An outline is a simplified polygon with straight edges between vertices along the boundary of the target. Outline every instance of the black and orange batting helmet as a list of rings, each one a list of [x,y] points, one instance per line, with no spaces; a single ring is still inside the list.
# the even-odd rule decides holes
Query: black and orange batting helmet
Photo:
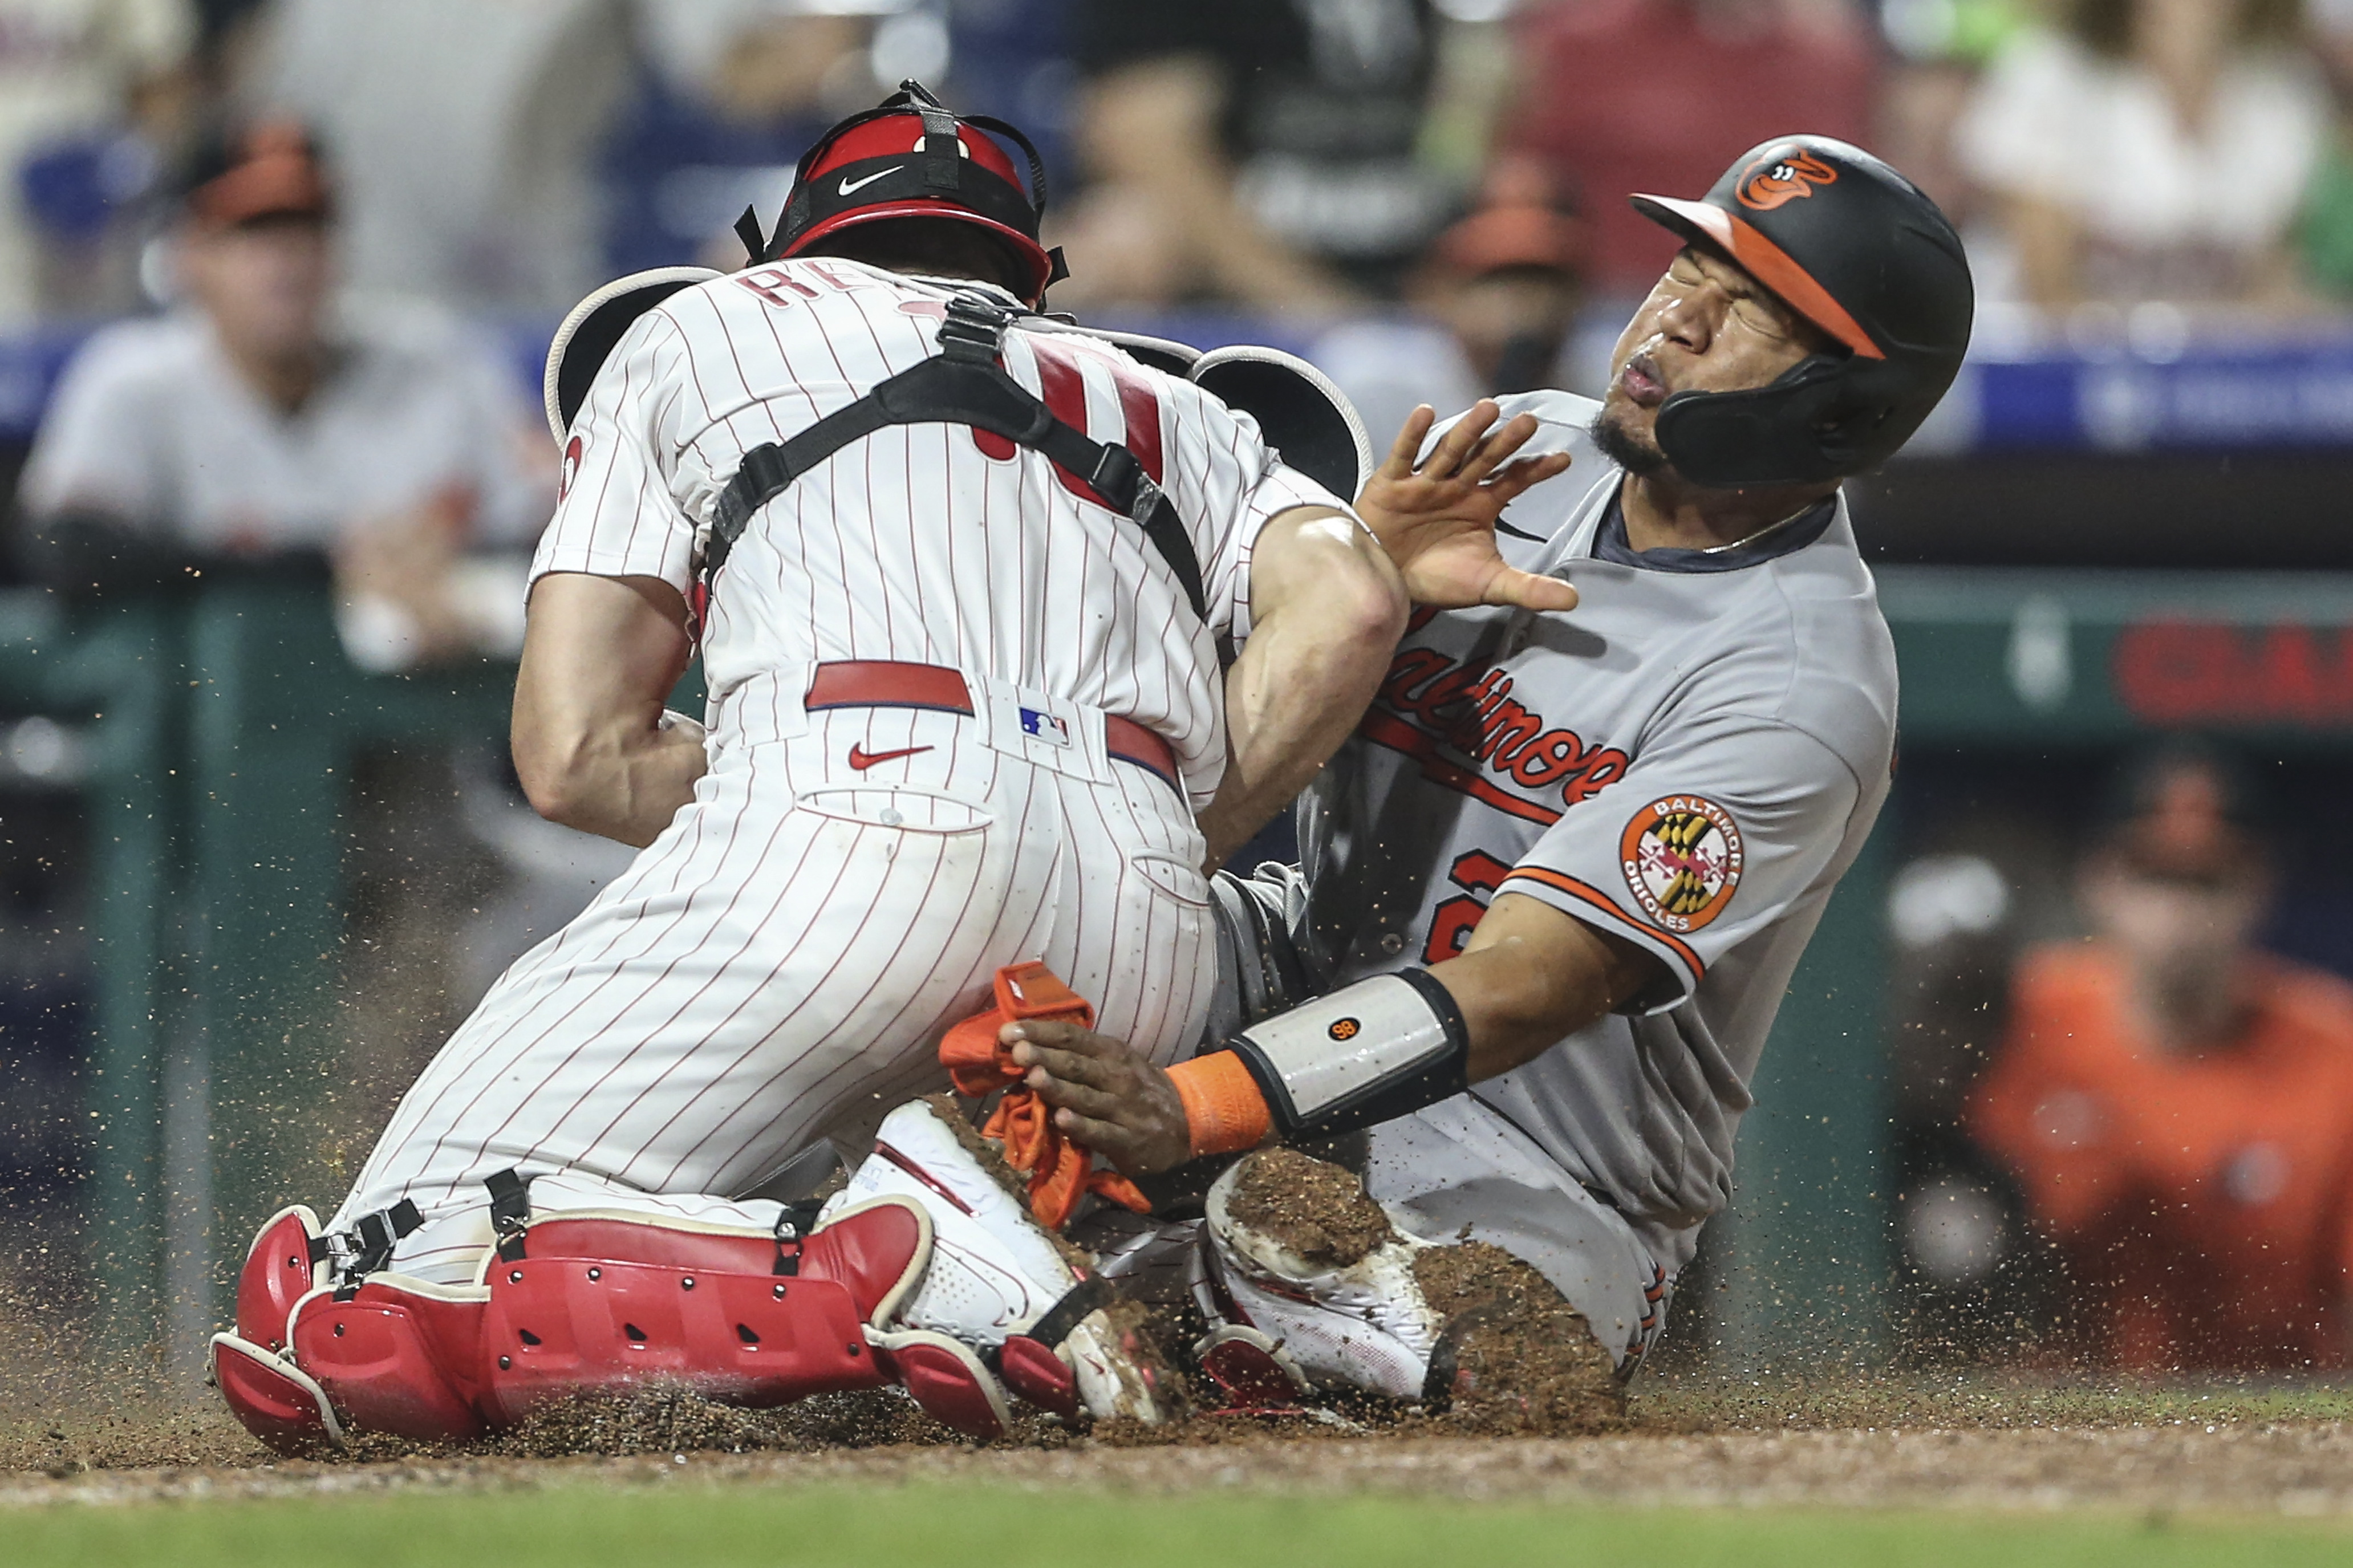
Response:
[[[1710,487],[1817,482],[1859,472],[1894,454],[1936,407],[1958,373],[1973,321],[1974,289],[1960,238],[1932,199],[1887,164],[1853,145],[1821,135],[1777,137],[1742,155],[1698,202],[1640,194],[1630,198],[1638,211],[1690,239],[1715,246],[1833,341],[1835,349],[1810,356],[1765,387],[1725,393],[1677,392],[1662,405],[1655,427],[1660,448],[1684,478]]]

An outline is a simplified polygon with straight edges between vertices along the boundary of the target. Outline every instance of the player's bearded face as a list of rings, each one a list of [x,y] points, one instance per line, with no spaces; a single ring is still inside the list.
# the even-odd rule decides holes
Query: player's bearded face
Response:
[[[1676,391],[1739,391],[1767,385],[1823,345],[1823,335],[1721,253],[1694,244],[1682,251],[1632,317],[1613,351],[1610,380],[1593,434],[1606,455],[1633,473],[1648,475],[1668,467],[1654,433],[1658,408]]]

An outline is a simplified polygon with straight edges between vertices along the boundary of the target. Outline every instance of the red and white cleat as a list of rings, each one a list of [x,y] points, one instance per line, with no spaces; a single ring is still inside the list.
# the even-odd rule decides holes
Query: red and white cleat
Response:
[[[839,1204],[888,1195],[913,1199],[932,1216],[934,1244],[923,1280],[892,1319],[877,1343],[902,1361],[902,1344],[921,1348],[920,1360],[929,1366],[941,1361],[940,1337],[970,1349],[982,1373],[994,1373],[1024,1399],[1057,1414],[1158,1422],[1165,1413],[1156,1370],[1104,1310],[1119,1300],[1109,1283],[1067,1258],[1060,1242],[1034,1220],[1025,1204],[989,1173],[933,1104],[916,1100],[893,1110],[879,1129],[876,1148],[834,1202]]]

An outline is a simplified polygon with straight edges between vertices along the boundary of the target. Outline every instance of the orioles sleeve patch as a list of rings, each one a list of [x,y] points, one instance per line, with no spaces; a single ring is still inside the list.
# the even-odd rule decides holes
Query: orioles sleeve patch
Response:
[[[1653,800],[1635,812],[1621,836],[1621,869],[1630,891],[1649,921],[1664,930],[1683,934],[1699,930],[1717,917],[1731,900],[1743,873],[1744,853],[1741,834],[1729,812],[1714,802],[1698,795],[1671,795]]]

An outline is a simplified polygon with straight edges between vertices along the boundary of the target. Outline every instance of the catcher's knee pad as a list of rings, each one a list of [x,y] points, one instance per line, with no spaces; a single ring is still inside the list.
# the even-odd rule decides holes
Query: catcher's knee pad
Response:
[[[241,1424],[271,1447],[295,1454],[343,1445],[352,1432],[374,1431],[427,1441],[461,1440],[482,1433],[474,1380],[485,1289],[439,1287],[378,1269],[338,1289],[338,1280],[388,1256],[394,1235],[385,1218],[371,1215],[357,1236],[328,1237],[309,1207],[295,1205],[263,1225],[238,1277],[237,1331],[215,1336],[209,1359],[213,1381]]]
[[[282,1209],[261,1226],[239,1273],[236,1296],[236,1334],[273,1352],[283,1349],[288,1342],[288,1326],[296,1303],[323,1282],[328,1269],[325,1241],[314,1210],[300,1205]]]
[[[346,1431],[322,1388],[285,1356],[230,1332],[215,1334],[208,1351],[208,1376],[239,1423],[267,1446],[284,1455],[302,1457],[344,1446]]]
[[[288,1349],[293,1366],[316,1382],[346,1427],[428,1442],[459,1441],[480,1436],[485,1428],[477,1369],[488,1292],[479,1287],[443,1287],[389,1272],[377,1272],[351,1289],[321,1288],[299,1301],[290,1321]]]
[[[259,1230],[237,1278],[235,1331],[214,1335],[207,1353],[210,1379],[239,1422],[272,1449],[297,1456],[343,1446],[347,1428],[322,1384],[296,1363],[291,1348],[294,1310],[331,1274],[327,1244],[314,1211],[304,1205],[292,1205],[273,1215]]]

